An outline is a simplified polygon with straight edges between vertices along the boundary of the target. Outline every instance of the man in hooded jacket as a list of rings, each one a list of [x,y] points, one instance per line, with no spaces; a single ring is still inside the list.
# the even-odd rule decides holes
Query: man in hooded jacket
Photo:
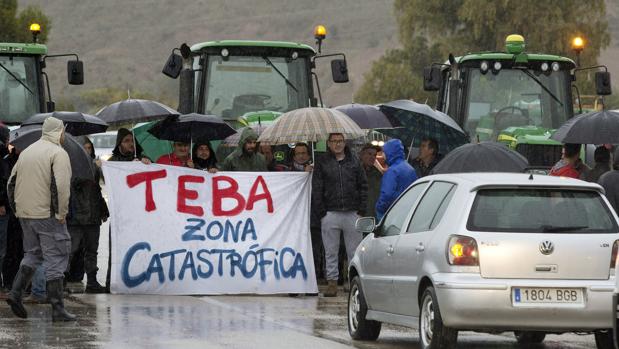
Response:
[[[415,169],[406,161],[404,161],[404,148],[402,142],[398,139],[390,139],[383,147],[387,163],[389,166],[387,170],[383,175],[381,182],[380,196],[376,204],[376,211],[377,219],[380,220],[386,212],[389,207],[406,188],[417,179]]]
[[[613,166],[613,170],[609,172],[604,173],[597,182],[605,189],[605,194],[611,205],[617,214],[619,215],[619,148],[618,146],[614,153]]]
[[[133,161],[138,159],[147,164],[151,163],[150,159],[142,155],[142,149],[140,145],[135,143],[133,133],[129,130],[125,128],[120,128],[117,133],[116,145],[109,160],[110,161]]]
[[[76,316],[67,312],[64,307],[63,296],[63,283],[64,273],[67,267],[71,245],[71,239],[66,226],[70,192],[71,167],[68,154],[62,147],[65,135],[63,122],[51,116],[43,122],[41,138],[23,151],[11,173],[8,188],[10,202],[23,229],[23,245],[25,254],[7,301],[15,315],[22,318],[27,318],[27,313],[22,303],[22,294],[29,283],[37,267],[42,264],[45,270],[46,284],[48,299],[52,306],[52,321],[75,321]]]
[[[257,139],[258,137],[254,130],[248,127],[243,130],[236,150],[227,157],[223,162],[221,169],[223,171],[268,171],[266,160],[264,156],[257,151]]]

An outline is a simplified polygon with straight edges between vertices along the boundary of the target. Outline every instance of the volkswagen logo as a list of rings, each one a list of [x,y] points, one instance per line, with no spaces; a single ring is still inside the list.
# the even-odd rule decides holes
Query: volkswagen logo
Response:
[[[546,240],[546,241],[541,242],[539,246],[539,249],[542,254],[547,255],[551,254],[554,250],[554,244],[550,241]]]

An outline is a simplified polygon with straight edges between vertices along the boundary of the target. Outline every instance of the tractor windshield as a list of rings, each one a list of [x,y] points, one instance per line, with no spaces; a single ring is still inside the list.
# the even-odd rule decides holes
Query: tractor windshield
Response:
[[[510,127],[531,127],[540,130],[547,130],[556,129],[567,120],[571,112],[571,103],[568,81],[569,76],[567,71],[560,71],[547,74],[537,71],[522,69],[504,69],[495,74],[489,71],[484,74],[478,69],[471,69],[468,86],[465,131],[470,135],[472,140],[478,139],[482,141],[489,140],[496,141],[498,136],[506,129]]]
[[[232,56],[225,59],[221,56],[209,55],[206,77],[205,100],[204,110],[208,114],[218,115],[227,118],[236,118],[248,112],[268,110],[282,112],[309,106],[308,82],[307,78],[308,74],[307,60],[303,58],[292,59],[283,57]]]
[[[17,124],[34,114],[40,112],[39,87],[39,81],[35,58],[31,56],[0,56],[0,120],[5,123],[10,124]]]

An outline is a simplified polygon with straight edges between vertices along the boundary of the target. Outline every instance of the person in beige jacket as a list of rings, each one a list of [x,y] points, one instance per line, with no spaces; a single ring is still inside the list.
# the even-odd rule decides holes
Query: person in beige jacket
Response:
[[[52,306],[52,321],[69,321],[76,320],[75,316],[64,309],[63,296],[63,280],[69,257],[71,246],[71,241],[65,221],[68,210],[70,191],[71,168],[68,154],[62,147],[65,135],[63,122],[50,116],[43,122],[41,139],[22,151],[10,177],[8,187],[9,200],[23,229],[23,237],[24,257],[7,301],[15,315],[22,318],[27,318],[27,313],[22,303],[22,294],[32,278],[36,268],[42,264],[45,271],[48,300]]]

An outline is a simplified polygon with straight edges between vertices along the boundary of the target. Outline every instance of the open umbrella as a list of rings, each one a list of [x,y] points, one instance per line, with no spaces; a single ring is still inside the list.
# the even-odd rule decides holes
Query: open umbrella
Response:
[[[495,142],[483,142],[479,143],[472,143],[460,146],[452,151],[439,162],[430,173],[437,174],[471,172],[523,172],[529,165],[527,159],[516,151],[511,150],[503,144]]]
[[[352,119],[345,114],[335,109],[310,107],[293,110],[283,114],[270,126],[260,135],[258,141],[274,145],[301,142],[314,142],[326,140],[331,133],[342,133],[346,139],[351,139],[363,137],[365,133]]]
[[[550,138],[565,143],[588,144],[615,144],[619,143],[619,111],[614,111],[605,110],[592,112],[580,115],[570,119],[561,126]]]
[[[89,134],[105,132],[109,125],[98,117],[86,113],[67,111],[55,111],[50,113],[43,113],[35,114],[28,118],[21,124],[22,126],[42,124],[49,117],[54,117],[64,122],[66,132],[67,132],[74,136],[87,135]]]
[[[134,134],[136,142],[142,147],[142,154],[150,159],[156,160],[162,155],[169,154],[172,150],[172,141],[162,140],[157,138],[148,131],[157,121],[152,121],[145,123],[141,123],[135,126],[132,130]]]
[[[399,120],[387,116],[376,106],[364,104],[358,104],[355,103],[338,106],[335,109],[340,111],[347,115],[358,124],[361,129],[391,128],[402,126]]]
[[[238,146],[242,133],[244,129],[238,129],[237,133],[227,137],[222,141],[221,145],[225,146],[234,147]],[[254,125],[252,126],[247,126],[249,127],[259,136],[266,130],[268,126],[262,125]]]
[[[253,112],[248,112],[242,115],[241,118],[243,120],[249,125],[262,125],[264,126],[272,124],[282,113],[273,111],[255,111]]]
[[[95,170],[92,158],[87,154],[82,145],[74,137],[69,134],[65,133],[65,140],[63,147],[69,156],[72,172],[72,178],[82,178],[94,180],[94,176]],[[40,139],[42,134],[42,125],[30,125],[21,127],[10,132],[9,143],[19,150],[22,151],[32,144]]]
[[[379,130],[380,132],[393,138],[397,138],[410,147],[418,147],[423,138],[433,138],[439,143],[439,153],[445,154],[462,145],[468,143],[468,139],[464,132],[456,122],[447,115],[441,112],[434,110],[426,105],[407,100],[399,100],[379,105],[380,110],[391,118],[399,120],[403,127],[399,128]]]
[[[156,101],[140,99],[129,99],[111,104],[103,108],[96,113],[97,116],[111,125],[133,124],[150,121],[173,115],[178,115],[179,113],[172,108]]]
[[[222,140],[231,135],[237,133],[234,129],[217,116],[192,113],[183,115],[167,117],[167,118],[154,124],[148,131],[156,137],[160,139],[190,143],[194,140],[200,139],[217,140]]]

